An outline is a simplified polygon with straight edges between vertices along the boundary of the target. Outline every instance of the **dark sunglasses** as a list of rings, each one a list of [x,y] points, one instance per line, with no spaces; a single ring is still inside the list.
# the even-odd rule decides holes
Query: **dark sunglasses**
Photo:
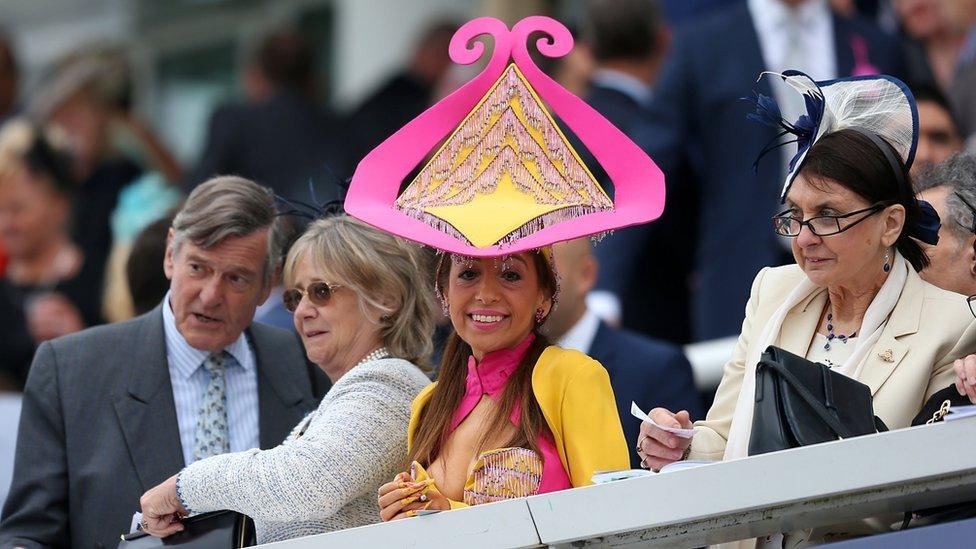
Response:
[[[295,288],[287,290],[283,293],[282,299],[285,307],[288,311],[293,312],[297,309],[303,297],[307,296],[313,305],[318,306],[323,306],[329,301],[334,291],[343,286],[338,284],[330,284],[326,282],[315,282],[310,284],[306,290]]]

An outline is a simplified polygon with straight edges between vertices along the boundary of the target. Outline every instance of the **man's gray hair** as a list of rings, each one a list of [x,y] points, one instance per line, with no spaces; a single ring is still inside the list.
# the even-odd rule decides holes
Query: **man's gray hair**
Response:
[[[173,250],[175,255],[186,238],[201,248],[209,249],[229,237],[243,237],[260,230],[268,229],[268,252],[263,275],[265,285],[279,266],[284,237],[284,230],[278,218],[272,191],[249,180],[235,176],[218,176],[207,181],[195,188],[173,220],[172,227],[174,231]]]
[[[932,167],[921,174],[916,182],[916,188],[918,192],[938,187],[946,187],[949,191],[946,200],[946,218],[941,220],[942,226],[946,227],[959,241],[964,241],[971,237],[974,220],[974,214],[960,198],[960,194],[971,205],[976,206],[976,155],[964,153],[958,153],[943,162]]]

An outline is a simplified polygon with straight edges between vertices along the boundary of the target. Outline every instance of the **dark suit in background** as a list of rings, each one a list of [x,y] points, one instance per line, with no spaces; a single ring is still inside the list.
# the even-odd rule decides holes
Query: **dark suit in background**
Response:
[[[342,179],[352,174],[352,168],[349,149],[346,144],[348,134],[330,114],[321,110],[307,97],[296,92],[281,90],[265,101],[226,105],[217,109],[212,116],[207,141],[203,155],[187,183],[190,188],[216,175],[238,175],[272,188],[278,194],[285,197],[305,201],[309,200],[308,181],[334,183],[331,173]],[[321,193],[322,201],[336,197],[326,193]]]
[[[622,306],[621,322],[624,327],[678,344],[686,343],[690,340],[689,281],[693,260],[695,222],[685,214],[693,210],[696,200],[692,194],[696,188],[689,185],[670,189],[664,214],[654,222],[654,238],[648,238],[639,249],[621,251],[617,246],[597,245],[594,250],[602,269],[595,290],[610,292],[620,299]],[[594,82],[586,99],[587,103],[630,137],[641,135],[649,123],[647,108],[626,92]],[[586,152],[587,163],[604,186],[612,193],[612,188],[598,164]],[[611,242],[615,239],[629,240],[629,231],[641,235],[644,228],[623,228],[605,239]]]
[[[777,135],[774,129],[748,122],[746,116],[753,106],[741,98],[751,96],[753,90],[773,96],[767,80],[755,82],[765,67],[756,30],[746,2],[715,13],[678,33],[657,84],[649,115],[649,122],[635,138],[666,173],[669,197],[689,180],[678,176],[683,165],[691,165],[700,184],[700,205],[675,214],[697,220],[698,240],[695,252],[695,283],[692,289],[692,328],[695,341],[736,334],[740,328],[751,282],[760,268],[793,260],[771,230],[770,217],[778,212],[782,173],[780,160],[774,153],[753,172],[752,165],[761,148]],[[869,61],[886,74],[902,75],[903,59],[898,42],[865,21],[832,17],[838,75],[850,75],[855,63],[850,39],[860,37],[867,45]],[[602,243],[601,257],[635,258],[648,241],[655,239],[656,222],[631,231],[620,231]],[[603,277],[625,277],[634,270],[631,261],[616,265],[605,263]],[[659,263],[670,261],[666,256],[658,259]],[[653,308],[641,314],[656,314]]]
[[[13,484],[0,521],[0,547],[71,547],[81,549],[117,547],[120,534],[128,531],[142,494],[177,472],[185,465],[170,379],[161,306],[149,313],[122,323],[94,328],[44,343],[38,349],[27,382],[20,422]],[[255,355],[258,386],[260,447],[275,448],[317,402],[311,372],[296,334],[253,323],[245,332]]]
[[[693,420],[704,416],[700,399],[694,381],[690,364],[679,348],[666,342],[652,339],[630,331],[614,329],[601,322],[589,350],[589,355],[601,363],[609,373],[626,439],[631,444],[636,444],[641,422],[630,414],[631,402],[636,402],[645,412],[654,407],[662,407],[672,410],[687,410]],[[635,451],[631,453],[631,467],[640,468],[640,460]]]
[[[361,158],[387,138],[431,106],[434,95],[433,86],[407,70],[395,74],[374,92],[349,116],[348,125],[356,140],[354,155],[356,159]]]

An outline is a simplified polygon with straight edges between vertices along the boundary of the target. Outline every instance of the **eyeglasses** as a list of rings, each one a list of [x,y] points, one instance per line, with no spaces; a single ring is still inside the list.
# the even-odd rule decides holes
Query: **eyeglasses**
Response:
[[[802,226],[806,225],[811,232],[818,236],[829,236],[841,233],[853,227],[888,206],[890,204],[882,202],[873,205],[866,208],[841,215],[829,215],[813,217],[805,220],[789,215],[785,212],[772,217],[774,231],[781,236],[795,237],[800,234]],[[841,222],[859,214],[867,214],[862,217],[850,223]]]
[[[971,295],[967,297],[967,303],[969,307],[971,313],[975,318],[976,316],[976,305],[974,305],[974,302],[976,302],[976,295]]]
[[[282,296],[284,305],[288,311],[293,312],[297,309],[303,297],[307,296],[313,305],[318,306],[323,306],[329,301],[334,291],[344,286],[337,284],[331,284],[324,282],[313,282],[304,290],[296,288],[290,289],[285,291]]]

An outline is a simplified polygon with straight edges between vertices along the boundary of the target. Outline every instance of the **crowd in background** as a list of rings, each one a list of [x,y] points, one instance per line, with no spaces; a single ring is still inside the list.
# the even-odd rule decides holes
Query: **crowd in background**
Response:
[[[967,296],[976,290],[976,0],[748,0],[698,3],[695,11],[680,3],[645,0],[592,0],[579,21],[570,21],[578,46],[565,58],[540,63],[564,86],[580,96],[649,154],[667,175],[667,204],[664,215],[652,224],[616,231],[593,249],[583,240],[556,245],[554,264],[561,278],[559,307],[546,313],[545,336],[562,347],[588,353],[607,369],[621,419],[632,401],[685,412],[678,424],[701,418],[712,395],[700,395],[679,345],[739,334],[757,271],[794,262],[790,241],[771,229],[790,156],[774,153],[761,165],[752,163],[777,132],[746,120],[752,106],[742,99],[754,90],[775,97],[788,117],[801,111],[783,87],[757,78],[763,71],[801,70],[817,80],[884,73],[904,80],[918,101],[918,144],[911,175],[916,190],[942,218],[939,245],[919,244],[930,260],[919,275],[930,284]],[[23,392],[39,344],[88,328],[157,313],[167,293],[178,300],[179,263],[173,260],[172,237],[190,211],[206,218],[207,198],[184,207],[186,196],[217,175],[236,175],[272,189],[280,212],[297,213],[304,204],[340,198],[358,162],[378,144],[460,84],[447,53],[457,21],[431,21],[406,64],[348,113],[331,112],[317,102],[318,65],[305,36],[288,27],[268,35],[253,53],[240,77],[241,99],[218,107],[211,116],[204,148],[195,164],[181,166],[132,104],[133,84],[124,48],[82,47],[54,65],[36,91],[21,91],[16,52],[0,35],[0,334],[0,391]],[[254,321],[293,330],[300,324],[293,316],[312,284],[296,290],[280,277],[270,277],[267,292],[254,291]],[[312,388],[282,404],[282,424],[261,433],[261,448],[274,447],[323,391],[325,382],[311,372]],[[293,241],[305,246],[335,226],[320,223],[302,237],[307,221],[292,214],[261,243],[286,255]],[[411,385],[395,398],[403,423],[410,417],[408,389],[416,394],[427,382],[410,363],[401,372]],[[374,245],[388,247],[435,278],[434,259],[380,239]],[[440,357],[451,322],[446,314],[421,311],[438,323],[434,357]],[[568,137],[610,195],[613,183],[574,136]],[[220,472],[197,467],[196,502],[215,497],[201,478],[216,478]],[[365,517],[375,506],[372,492],[349,504]],[[179,425],[184,452],[194,452],[193,429]],[[628,446],[642,436],[637,423],[622,425]],[[292,283],[310,267],[298,262],[284,268]],[[728,429],[719,450],[679,448],[721,458]],[[231,440],[221,451],[239,452],[253,446]],[[197,457],[166,456],[168,469]],[[631,467],[643,466],[650,453],[630,455]],[[722,405],[731,415],[734,399],[727,387]],[[321,366],[335,357],[315,357],[309,347],[308,357]],[[301,361],[301,352],[290,339],[285,347]],[[322,518],[311,512],[304,520],[321,527]],[[242,366],[267,359],[234,357]],[[675,448],[659,448],[662,465]],[[326,428],[311,421],[301,430]]]

